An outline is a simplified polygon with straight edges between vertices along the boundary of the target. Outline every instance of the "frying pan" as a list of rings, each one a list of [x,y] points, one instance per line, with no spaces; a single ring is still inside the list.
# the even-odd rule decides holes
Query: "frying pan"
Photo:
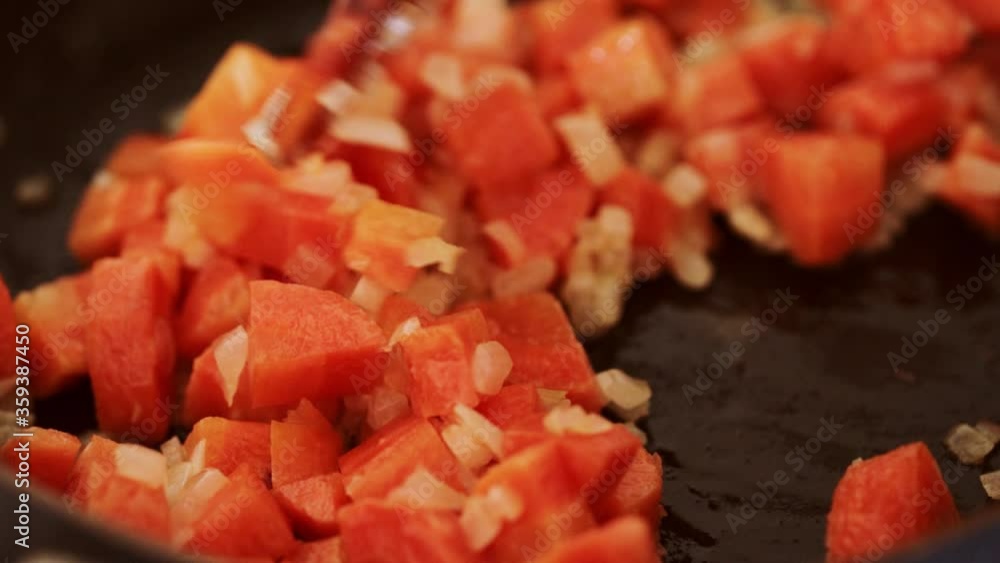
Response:
[[[765,255],[725,231],[714,259],[718,276],[708,291],[691,293],[665,278],[637,285],[628,303],[623,322],[604,337],[586,343],[596,369],[617,367],[650,381],[654,389],[652,412],[644,427],[665,463],[663,498],[669,514],[660,531],[670,562],[766,563],[822,560],[825,518],[833,488],[849,463],[915,440],[926,441],[944,467],[961,513],[980,514],[980,527],[912,561],[1000,561],[1000,524],[991,518],[977,469],[956,465],[940,444],[951,425],[998,416],[1000,280],[987,281],[958,312],[948,298],[950,289],[976,275],[983,258],[990,259],[999,249],[949,211],[935,206],[917,218],[889,251],[852,258],[836,268],[805,271],[781,257]],[[108,0],[98,3],[64,0],[57,13],[15,52],[9,44],[0,45],[5,88],[0,88],[0,271],[15,292],[78,269],[64,243],[70,219],[84,187],[114,145],[129,132],[159,130],[164,114],[188,101],[230,42],[248,39],[280,54],[293,54],[324,16],[327,0],[276,3],[259,0]],[[65,511],[59,504],[33,495],[32,551],[11,547],[11,509],[4,505],[0,553],[17,562],[39,549],[62,548],[94,561],[159,561],[178,560],[100,529]],[[39,423],[81,433],[95,426],[90,392],[85,383],[33,407]],[[943,307],[951,318],[896,374],[887,358]],[[66,145],[77,145],[106,118],[114,126],[75,167],[56,181],[52,162],[66,162]],[[51,179],[51,200],[28,207],[14,202],[15,184],[35,174]],[[168,75],[124,116],[111,105],[157,66]],[[0,2],[0,31],[22,33],[23,20],[41,9],[35,1]],[[3,501],[10,504],[13,488],[2,479]],[[1000,468],[1000,460],[994,453],[983,470]],[[771,486],[780,470],[789,478],[782,485]],[[742,354],[733,355],[734,343],[742,344]],[[788,306],[775,307],[783,294]]]

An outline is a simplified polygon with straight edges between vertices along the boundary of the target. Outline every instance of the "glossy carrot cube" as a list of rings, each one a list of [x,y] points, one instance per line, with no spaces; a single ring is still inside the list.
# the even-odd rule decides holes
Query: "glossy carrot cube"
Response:
[[[421,239],[439,236],[444,223],[442,219],[429,213],[373,199],[360,210],[354,220],[354,229],[344,251],[345,261],[350,268],[397,292],[405,291],[412,283],[419,269],[408,264],[407,251],[413,243]]]
[[[344,550],[348,561],[355,563],[397,563],[405,561],[409,563],[477,563],[482,559],[469,548],[457,516],[451,512],[424,510],[410,510],[406,508],[376,501],[368,500],[346,506],[340,514]]]
[[[469,355],[462,337],[453,325],[440,325],[420,329],[404,339],[401,343],[409,374],[409,396],[414,412],[426,418],[450,414],[456,403],[475,407],[479,400],[473,384]]]
[[[477,309],[469,309],[448,314],[440,317],[428,319],[425,325],[432,326],[452,326],[463,342],[467,357],[471,359],[477,345],[490,339],[491,333],[488,323],[482,312]]]
[[[160,149],[168,142],[167,138],[158,135],[140,134],[131,134],[119,143],[110,156],[105,164],[105,170],[113,174],[125,176],[141,176],[149,174],[162,175],[163,170],[160,161]]]
[[[591,507],[598,514],[597,505],[609,495],[609,490],[619,484],[639,451],[642,450],[642,444],[636,436],[622,425],[616,423],[611,430],[595,434],[578,434],[568,433],[560,437],[557,442],[571,477],[572,486],[584,498],[599,498]]]
[[[477,411],[493,423],[502,429],[508,428],[519,420],[541,412],[540,398],[534,385],[528,384],[513,384],[504,386],[496,395],[484,397],[477,407]]]
[[[175,302],[181,288],[182,261],[177,252],[165,245],[166,222],[160,218],[146,222],[131,229],[123,237],[121,257],[146,257],[153,261],[159,274],[162,284],[166,289],[171,303]]]
[[[305,397],[313,401],[357,393],[359,380],[382,352],[386,339],[381,329],[362,308],[338,294],[297,285],[268,281],[252,281],[250,287],[249,357],[248,362],[253,406],[293,405]]]
[[[640,516],[648,523],[651,529],[658,529],[660,520],[664,511],[661,506],[661,500],[663,485],[663,473],[662,460],[659,455],[639,449],[634,458],[612,487],[595,505],[594,510],[599,521],[604,522],[630,515]]]
[[[559,537],[564,541],[595,526],[594,518],[588,506],[573,488],[571,475],[565,466],[561,452],[554,442],[546,442],[520,452],[489,469],[477,483],[473,493],[484,493],[494,486],[503,486],[519,497],[524,507],[522,514],[514,521],[506,524],[494,542],[486,551],[487,558],[492,561],[515,561],[524,558],[526,551],[536,557],[544,556],[552,547],[553,541],[539,541],[539,537],[545,538],[547,527],[555,526],[561,531]]]
[[[670,93],[673,76],[671,47],[668,38],[657,24],[645,20],[624,20],[597,35],[570,55],[567,62],[571,79],[585,99],[596,104],[608,123],[625,122],[641,117],[661,104]]]
[[[765,198],[778,225],[788,241],[791,254],[800,263],[810,265],[830,264],[839,260],[873,233],[872,229],[850,236],[844,226],[854,224],[859,209],[879,200],[884,184],[885,152],[877,140],[852,135],[813,133],[801,133],[782,143],[779,150],[770,157],[763,169]]]
[[[787,16],[763,25],[751,35],[741,48],[740,54],[749,71],[757,90],[769,108],[781,116],[798,114],[808,116],[824,104],[823,93],[833,88],[840,81],[842,72],[829,55],[827,48],[828,29],[821,21],[805,17]]]
[[[542,256],[561,257],[572,245],[579,222],[589,215],[595,198],[592,186],[576,168],[569,166],[560,166],[544,172],[527,181],[510,184],[502,190],[492,190],[479,193],[475,201],[477,213],[483,223],[494,221],[506,221],[523,241],[529,257]]]
[[[447,146],[454,155],[457,167],[468,181],[485,190],[493,190],[505,184],[539,173],[554,163],[558,157],[559,150],[554,133],[544,120],[536,100],[520,86],[509,81],[503,81],[498,84],[490,83],[483,88],[483,96],[472,98],[474,102],[457,102],[446,111],[440,127],[447,136]]]
[[[226,332],[247,321],[249,313],[249,281],[255,277],[250,268],[243,267],[233,259],[223,256],[212,257],[201,269],[196,271],[176,321],[179,353],[187,357],[194,357],[204,351],[211,342]]]
[[[345,479],[345,484],[348,495],[355,500],[382,497],[399,485],[410,475],[417,466],[423,466],[438,479],[459,490],[464,490],[458,461],[447,447],[432,424],[422,417],[412,416],[397,420],[383,427],[358,446],[340,457],[340,467]]]
[[[887,453],[866,460],[853,462],[848,468],[835,489],[827,524],[826,541],[828,553],[827,561],[838,563],[865,557],[872,549],[881,552],[885,549],[878,545],[886,530],[899,530],[898,535],[894,532],[892,549],[899,549],[918,540],[928,537],[959,522],[959,516],[950,491],[933,456],[925,444],[918,442],[899,447]]]
[[[350,502],[344,489],[342,474],[335,473],[321,474],[275,487],[274,494],[297,534],[305,539],[319,539],[334,536],[339,530],[337,512]]]
[[[494,336],[508,351],[513,361],[513,368],[507,380],[509,384],[526,383],[545,389],[567,391],[570,400],[590,410],[599,410],[604,402],[596,385],[593,371],[582,347],[576,339],[562,307],[552,295],[545,293],[532,294],[493,300],[476,304],[490,322]]]
[[[271,480],[274,487],[278,487],[312,477],[337,471],[338,465],[337,460],[343,450],[343,440],[340,434],[322,414],[307,400],[303,400],[295,410],[291,411],[283,422],[272,421],[270,425]]]
[[[163,214],[167,185],[163,179],[149,175],[129,177],[108,173],[98,175],[86,189],[81,203],[76,212],[68,237],[69,248],[78,259],[85,262],[116,254],[120,251],[123,236],[132,228]]]
[[[725,54],[687,68],[678,76],[675,94],[669,100],[669,116],[691,134],[722,126],[742,122],[762,113],[764,109],[764,100],[758,92],[748,67],[738,54]]]
[[[205,442],[205,467],[213,467],[225,474],[230,474],[243,464],[262,479],[267,479],[271,470],[270,426],[266,423],[245,421],[237,421],[214,417],[209,417],[201,420],[194,425],[183,445],[189,458],[200,442]]]
[[[256,116],[266,101],[291,73],[291,67],[261,49],[245,43],[237,43],[228,49],[216,66],[197,95],[186,108],[180,136],[230,140],[239,142],[244,140],[243,126]]]
[[[659,183],[636,169],[629,167],[624,170],[601,191],[600,196],[602,205],[614,205],[624,208],[632,217],[634,233],[633,238],[633,247],[658,249],[665,248],[679,224],[680,209],[668,198]]]
[[[828,99],[817,113],[817,121],[820,127],[841,132],[863,135],[878,139],[883,143],[887,157],[891,160],[904,158],[913,152],[929,148],[946,124],[947,116],[946,100],[929,81],[901,84],[871,79],[864,79],[844,84],[830,91]]]
[[[661,560],[657,550],[657,541],[649,527],[642,519],[635,517],[626,517],[614,521],[603,527],[582,533],[556,546],[547,556],[540,559],[540,563],[609,563],[617,561],[627,561],[637,563],[656,563]]]
[[[534,40],[533,62],[538,71],[544,73],[562,68],[571,53],[586,44],[589,40],[615,23],[617,12],[616,2],[609,0],[596,0],[575,5],[571,11],[563,7],[558,0],[546,0],[532,3],[527,9],[527,23]]]
[[[208,502],[203,513],[195,521],[190,536],[183,544],[183,550],[198,555],[232,558],[251,557],[266,557],[276,559],[295,551],[296,544],[291,527],[277,501],[253,468],[240,465],[230,476],[229,483]]]
[[[16,322],[29,326],[31,343],[29,357],[32,374],[32,392],[41,397],[53,394],[87,371],[86,336],[86,324],[96,316],[96,303],[88,301],[91,275],[89,273],[59,278],[17,295],[13,303],[13,309]]]
[[[20,464],[24,462],[30,465],[29,471],[32,484],[38,483],[58,494],[63,493],[69,481],[72,469],[81,447],[80,440],[75,436],[56,430],[33,427],[24,431],[34,436],[24,438],[14,437],[8,440],[0,451],[0,455],[12,473],[18,473]]]
[[[148,443],[163,441],[169,427],[173,409],[170,401],[175,352],[170,313],[171,297],[163,284],[155,263],[148,258],[104,259],[95,265],[91,275],[91,289],[89,299],[95,312],[86,329],[86,352],[95,400],[99,426],[102,431],[116,433],[127,439]],[[121,405],[131,405],[127,410]]]
[[[187,184],[197,188],[205,200],[214,198],[220,190],[224,190],[235,184],[258,183],[276,186],[280,173],[262,152],[248,144],[233,141],[202,138],[183,138],[168,142],[159,149],[159,158],[165,174],[175,183],[179,185]]]

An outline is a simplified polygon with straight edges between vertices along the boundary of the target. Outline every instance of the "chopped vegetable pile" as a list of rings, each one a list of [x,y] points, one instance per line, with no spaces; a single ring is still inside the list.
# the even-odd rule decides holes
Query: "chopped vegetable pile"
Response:
[[[663,469],[635,422],[649,413],[651,386],[617,369],[595,374],[576,336],[595,337],[616,324],[635,285],[668,271],[690,288],[705,288],[712,280],[713,215],[722,215],[735,233],[808,266],[832,265],[854,251],[884,247],[932,194],[992,234],[1000,234],[1000,112],[995,79],[1000,68],[1000,22],[989,0],[925,0],[901,19],[890,0],[826,1],[826,13],[778,14],[768,3],[724,0],[539,0],[508,6],[503,0],[446,0],[424,4],[370,0],[358,11],[333,10],[298,58],[279,58],[246,43],[231,46],[190,104],[173,136],[134,135],[121,144],[90,183],[69,233],[69,248],[89,269],[18,294],[12,302],[0,279],[0,341],[12,342],[18,323],[31,328],[31,396],[50,397],[86,374],[93,388],[99,431],[85,442],[57,430],[32,428],[33,480],[64,496],[73,508],[178,551],[239,561],[382,563],[657,562]],[[850,467],[834,494],[827,541],[831,561],[854,561],[901,518],[913,520],[892,543],[903,545],[958,521],[954,503],[932,456],[922,444],[912,444]],[[967,425],[952,437],[970,461],[981,461],[996,443]],[[14,386],[14,357],[4,355],[0,376]],[[17,465],[14,440],[2,450],[6,464]],[[983,483],[996,496],[996,477]]]

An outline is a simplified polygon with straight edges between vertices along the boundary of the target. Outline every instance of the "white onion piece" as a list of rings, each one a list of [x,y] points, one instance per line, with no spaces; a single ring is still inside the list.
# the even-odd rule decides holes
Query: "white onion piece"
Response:
[[[588,412],[578,405],[572,405],[567,407],[563,406],[554,408],[543,418],[543,424],[548,431],[554,434],[598,434],[613,429],[613,424],[602,416]]]
[[[612,410],[624,420],[631,422],[648,415],[652,392],[650,385],[646,381],[631,377],[619,369],[610,369],[596,375],[598,385],[607,399]]]
[[[164,454],[168,467],[184,462],[186,458],[185,451],[178,437],[175,436],[165,442],[160,447],[160,451]]]
[[[567,397],[568,393],[564,390],[557,390],[542,388],[537,388],[536,391],[542,406],[545,410],[551,410],[559,406],[568,406],[570,403]]]
[[[945,439],[945,444],[950,451],[957,456],[960,462],[967,465],[980,465],[994,448],[995,444],[989,436],[983,434],[967,424],[959,424],[951,429]]]
[[[493,220],[485,224],[482,229],[484,235],[499,247],[503,249],[503,253],[508,257],[511,263],[517,264],[523,261],[527,252],[523,239],[510,223],[504,220]]]
[[[615,140],[605,125],[602,117],[596,110],[591,109],[582,112],[563,115],[554,120],[554,127],[561,137],[583,173],[596,186],[601,186],[612,180],[624,170],[626,165],[624,157]]]
[[[503,431],[477,411],[463,404],[456,404],[453,410],[456,420],[470,431],[474,437],[488,447],[495,456],[499,458],[503,452]]]
[[[171,526],[175,531],[172,543],[176,546],[183,545],[189,539],[192,532],[190,527],[204,512],[211,500],[225,487],[229,484],[229,479],[219,470],[210,467],[188,479],[188,483],[171,508]]]
[[[223,392],[228,406],[232,406],[235,395],[239,387],[240,379],[246,364],[248,352],[248,335],[242,324],[226,334],[215,348],[213,355],[220,374]]]
[[[426,59],[421,69],[420,76],[423,83],[431,89],[437,95],[450,100],[461,100],[465,95],[465,86],[462,65],[459,59],[454,55],[443,53],[431,53]]]
[[[440,480],[423,466],[418,466],[401,485],[391,491],[387,496],[387,502],[403,505],[413,509],[446,510],[461,510],[467,499],[466,495],[452,488]]]
[[[496,341],[489,341],[478,344],[474,350],[472,362],[472,371],[474,386],[477,392],[484,395],[494,395],[499,392],[512,369],[513,363],[510,354],[502,344]]]
[[[146,447],[133,444],[120,444],[115,448],[114,457],[116,471],[119,475],[155,488],[165,487],[167,478],[167,465],[165,456],[160,452]]]
[[[350,299],[353,302],[370,313],[375,314],[380,310],[386,298],[393,292],[367,276],[362,276],[358,281],[353,290]]]
[[[994,500],[1000,500],[1000,470],[982,474],[980,477],[981,484],[989,497]]]
[[[165,492],[168,503],[171,507],[175,504],[184,490],[189,480],[195,475],[191,462],[183,462],[169,466],[167,470]]]
[[[188,460],[192,464],[193,472],[196,474],[205,469],[206,447],[207,449],[206,441],[203,439],[196,444]]]
[[[332,124],[331,133],[334,138],[343,142],[380,148],[393,152],[406,153],[412,150],[412,146],[409,135],[406,129],[396,121],[388,118],[362,115],[346,115],[337,118]]]
[[[662,184],[665,192],[672,201],[682,208],[691,208],[706,196],[708,189],[708,182],[704,175],[691,165],[686,163],[681,163],[670,170],[664,179]]]
[[[493,486],[483,495],[476,495],[469,498],[460,516],[460,523],[465,534],[466,539],[473,551],[478,552],[482,551],[496,539],[505,523],[515,521],[523,514],[524,508],[523,499],[505,486]]]
[[[544,290],[554,282],[558,272],[558,268],[554,260],[547,256],[543,256],[530,259],[513,268],[497,273],[491,283],[491,288],[494,295],[498,297],[520,295]]]
[[[511,19],[506,0],[458,0],[453,7],[454,23],[452,36],[454,45],[460,49],[478,49],[498,51],[503,51],[508,48],[507,39]]]
[[[358,91],[350,84],[342,80],[335,80],[322,88],[316,97],[317,101],[325,108],[333,114],[338,116],[346,114],[353,104],[359,99],[360,95]]]
[[[406,253],[407,264],[412,267],[421,268],[436,264],[441,271],[448,274],[454,274],[459,258],[464,251],[461,247],[449,244],[439,237],[427,237],[412,242],[408,247]]]
[[[462,465],[473,471],[477,471],[483,468],[493,459],[494,455],[484,443],[476,439],[464,425],[457,423],[446,425],[441,431],[441,437],[445,443]]]

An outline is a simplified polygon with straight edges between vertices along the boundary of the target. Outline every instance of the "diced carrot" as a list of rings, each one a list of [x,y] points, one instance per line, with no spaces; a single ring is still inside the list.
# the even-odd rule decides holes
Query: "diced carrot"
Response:
[[[60,431],[36,427],[31,427],[24,432],[33,435],[25,438],[14,437],[8,440],[0,452],[4,461],[13,473],[23,472],[19,469],[20,462],[25,462],[30,469],[24,473],[30,473],[30,482],[40,484],[59,494],[63,493],[68,483],[74,463],[81,446],[80,440],[75,436]]]
[[[93,496],[105,488],[116,469],[114,455],[117,444],[113,441],[94,434],[80,452],[70,472],[66,485],[64,498],[70,507],[78,509],[83,508]]]
[[[449,512],[425,510],[413,510],[376,501],[368,500],[345,507],[340,514],[344,550],[350,563],[473,563],[482,560],[468,546],[457,516]]]
[[[379,326],[360,307],[336,293],[271,281],[251,281],[250,286],[250,308],[248,365],[253,406],[292,405],[305,398],[315,401],[357,393],[366,369],[374,365],[387,339]]]
[[[873,233],[873,229],[853,235],[845,230],[845,225],[853,225],[859,209],[879,200],[884,183],[885,154],[880,142],[859,136],[836,134],[803,133],[783,142],[763,167],[765,198],[776,221],[787,238],[791,253],[796,260],[806,265],[821,265],[836,262]]]
[[[419,269],[408,264],[407,253],[411,245],[418,240],[438,236],[443,226],[443,220],[432,214],[372,199],[355,216],[353,232],[343,252],[347,266],[396,292],[404,291],[411,285]]]
[[[228,558],[243,557],[267,557],[275,559],[291,553],[297,546],[290,526],[277,501],[252,467],[244,465],[236,469],[230,477],[229,483],[211,499],[202,515],[195,520],[191,534],[183,544],[184,550],[197,555],[219,556]]]
[[[387,335],[391,335],[400,324],[410,318],[415,317],[419,319],[422,324],[427,324],[427,321],[433,317],[429,310],[416,302],[400,294],[393,294],[387,297],[378,313],[378,323],[383,329]]]
[[[891,160],[903,158],[913,152],[929,147],[946,123],[946,100],[929,81],[901,84],[871,79],[864,79],[841,85],[830,92],[826,102],[817,112],[817,122],[821,127],[846,133],[853,133],[879,139],[883,143],[887,157]]]
[[[249,281],[256,276],[232,259],[224,256],[216,256],[206,262],[195,274],[176,321],[176,329],[179,353],[187,357],[196,357],[214,340],[226,332],[247,321],[249,313]]]
[[[210,416],[197,422],[183,445],[189,458],[200,442],[205,441],[205,467],[213,467],[228,475],[242,465],[249,468],[262,479],[267,479],[271,469],[270,427],[267,423],[229,420]]]
[[[597,504],[609,495],[609,489],[619,484],[642,446],[638,438],[622,425],[616,423],[611,430],[595,434],[565,434],[558,439],[558,444],[565,461],[574,489],[597,513]]]
[[[339,433],[308,400],[303,400],[297,408],[289,413],[284,422],[272,421],[270,427],[271,471],[272,483],[275,488],[305,479],[335,471],[338,467],[337,460],[343,449],[343,440]]]
[[[602,32],[574,52],[568,59],[570,76],[582,96],[598,106],[606,121],[610,123],[625,122],[641,117],[663,102],[670,92],[673,72],[670,41],[658,25],[646,20],[625,20]]]
[[[157,443],[165,438],[173,411],[170,399],[175,353],[170,317],[171,297],[163,284],[155,263],[146,258],[129,257],[101,260],[93,267],[89,300],[95,312],[86,329],[86,352],[95,400],[98,422],[102,431],[121,434],[122,439],[132,439],[147,443]],[[125,410],[121,405],[131,405]]]
[[[130,229],[163,214],[167,185],[163,179],[148,175],[128,177],[109,173],[99,174],[86,189],[83,200],[77,210],[68,237],[68,244],[74,255],[82,261],[87,262],[118,253],[125,233]]]
[[[1000,232],[1000,196],[987,190],[991,186],[996,186],[1000,175],[1000,145],[995,141],[982,123],[972,123],[966,130],[954,151],[954,155],[946,171],[946,177],[939,193],[943,201],[969,216],[977,224],[988,233],[994,234]]]
[[[675,94],[670,97],[668,108],[671,119],[681,124],[682,128],[689,133],[697,133],[716,127],[739,123],[750,119],[764,110],[764,101],[758,92],[747,66],[737,54],[715,56],[711,60],[689,67],[679,74]]]
[[[490,339],[491,335],[489,326],[485,317],[479,309],[467,309],[435,318],[429,319],[426,324],[432,326],[450,325],[455,329],[463,342],[467,357],[471,358],[477,345]]]
[[[504,430],[503,457],[507,458],[529,448],[545,442],[551,441],[554,437],[544,426],[545,411],[539,411],[524,416],[510,423]]]
[[[746,124],[717,128],[689,138],[683,147],[684,158],[706,176],[709,190],[709,201],[714,208],[724,210],[736,204],[754,199],[760,190],[762,166],[779,150],[779,141],[791,137],[797,129],[791,124],[780,130],[770,119],[760,119]]]
[[[382,497],[403,482],[418,465],[424,467],[440,480],[459,490],[464,490],[458,461],[447,447],[432,424],[421,417],[413,416],[397,420],[383,427],[358,446],[340,457],[340,468],[345,477],[345,484],[348,495],[355,499]]]
[[[574,239],[578,223],[590,213],[595,198],[592,187],[580,171],[570,166],[558,166],[535,176],[530,180],[508,185],[502,190],[482,191],[474,203],[481,222],[498,221],[508,222],[523,241],[529,257],[540,256],[550,256],[558,259],[569,249]]]
[[[401,342],[409,373],[409,396],[413,411],[426,418],[448,415],[457,403],[474,407],[480,400],[473,383],[469,356],[463,338],[454,325],[446,324],[422,328],[407,337]]]
[[[180,136],[240,141],[244,139],[243,126],[255,117],[267,100],[289,75],[292,69],[286,64],[257,47],[244,43],[237,43],[228,49],[211,74],[196,97],[186,108]]]
[[[642,519],[635,517],[626,517],[614,521],[601,528],[585,532],[558,545],[546,556],[538,561],[542,563],[611,563],[619,561],[628,561],[632,563],[656,563],[661,560],[657,552],[657,542],[651,530]]]
[[[541,412],[540,398],[534,385],[528,384],[505,385],[496,395],[484,397],[477,407],[477,411],[493,423],[502,429],[508,428],[519,420]]]
[[[509,352],[513,361],[513,368],[507,380],[508,384],[529,383],[541,388],[568,391],[570,400],[590,410],[599,410],[603,405],[603,400],[596,385],[593,371],[582,347],[576,339],[565,313],[557,300],[548,293],[537,293],[476,303],[490,322],[494,336]]]
[[[350,502],[344,489],[342,474],[336,473],[329,473],[314,476],[282,485],[275,485],[274,494],[286,515],[291,520],[293,527],[298,535],[307,539],[329,538],[339,531],[337,512]]]
[[[534,62],[536,70],[543,73],[562,68],[567,58],[571,53],[585,44],[595,35],[612,26],[615,22],[617,7],[615,0],[597,0],[581,3],[568,10],[562,7],[559,0],[543,0],[529,4],[527,11],[527,22],[534,41]]]
[[[364,26],[365,22],[362,18],[346,14],[338,14],[334,17],[334,8],[331,7],[330,15],[317,33],[309,39],[306,50],[306,61],[312,68],[329,75],[341,75],[358,62],[363,57],[366,40]]]
[[[632,515],[640,516],[650,525],[651,529],[657,529],[663,512],[660,502],[663,488],[663,475],[662,460],[659,455],[639,449],[628,467],[613,486],[594,506],[595,513],[599,521],[606,522],[616,518]]]
[[[546,527],[557,526],[561,531],[560,538],[564,541],[595,526],[593,515],[587,505],[575,492],[571,483],[571,476],[564,464],[560,450],[554,442],[546,442],[516,454],[489,469],[477,483],[473,493],[482,494],[497,486],[504,487],[519,497],[523,505],[523,513],[515,520],[505,525],[493,544],[486,551],[487,559],[494,561],[520,561],[527,553],[537,558],[548,552],[554,543],[546,538]]]
[[[282,563],[347,563],[346,554],[344,553],[342,537],[334,537],[322,540],[302,543],[292,555],[283,559]]]
[[[87,371],[86,338],[86,326],[96,315],[97,309],[111,296],[102,293],[100,301],[88,301],[91,274],[87,273],[59,278],[17,295],[13,303],[14,316],[17,322],[29,326],[31,344],[28,356],[32,370],[32,392],[38,396],[43,397],[53,394]]]
[[[539,78],[536,87],[536,95],[540,109],[546,120],[551,120],[560,115],[571,112],[582,105],[583,99],[573,83],[567,75],[561,74],[547,74]]]
[[[1000,15],[995,8],[995,5],[989,0],[953,0],[953,4],[957,7],[969,17],[975,27],[984,32],[991,33],[1000,32]]]
[[[404,154],[375,147],[338,143],[332,155],[349,163],[355,180],[376,189],[381,199],[394,204],[409,206],[414,206],[416,202],[416,194],[419,187],[419,167],[412,164],[417,161],[412,153]],[[421,160],[425,157],[420,155]]]
[[[149,174],[162,174],[162,168],[160,164],[159,150],[167,142],[166,138],[158,135],[140,134],[133,134],[126,137],[113,151],[105,165],[105,170],[113,174],[125,176],[141,176]]]
[[[220,190],[225,190],[234,185],[249,183],[260,183],[268,185],[277,185],[279,172],[259,150],[246,143],[239,143],[228,140],[218,140],[202,138],[186,138],[170,141],[159,150],[159,158],[166,174],[178,185],[187,184],[200,188],[201,198],[213,199]]]
[[[147,257],[153,261],[156,267],[163,285],[168,293],[170,304],[175,302],[181,288],[182,261],[177,252],[166,246],[165,241],[166,222],[161,219],[156,219],[134,227],[127,232],[122,241],[121,257]]]
[[[950,491],[933,456],[925,444],[918,442],[902,446],[885,454],[862,461],[855,461],[848,468],[835,489],[827,525],[826,542],[828,553],[827,561],[834,563],[852,561],[875,550],[882,554],[885,548],[879,544],[887,530],[892,530],[893,543],[891,549],[895,550],[932,535],[959,522],[959,516]]]
[[[447,145],[456,158],[456,165],[468,181],[484,190],[496,190],[507,184],[538,173],[555,163],[560,153],[555,136],[544,120],[536,100],[518,85],[507,80],[497,84],[479,85],[485,91],[474,99],[476,103],[457,102],[447,110],[439,127],[447,134]],[[511,127],[514,122],[518,127]]]

